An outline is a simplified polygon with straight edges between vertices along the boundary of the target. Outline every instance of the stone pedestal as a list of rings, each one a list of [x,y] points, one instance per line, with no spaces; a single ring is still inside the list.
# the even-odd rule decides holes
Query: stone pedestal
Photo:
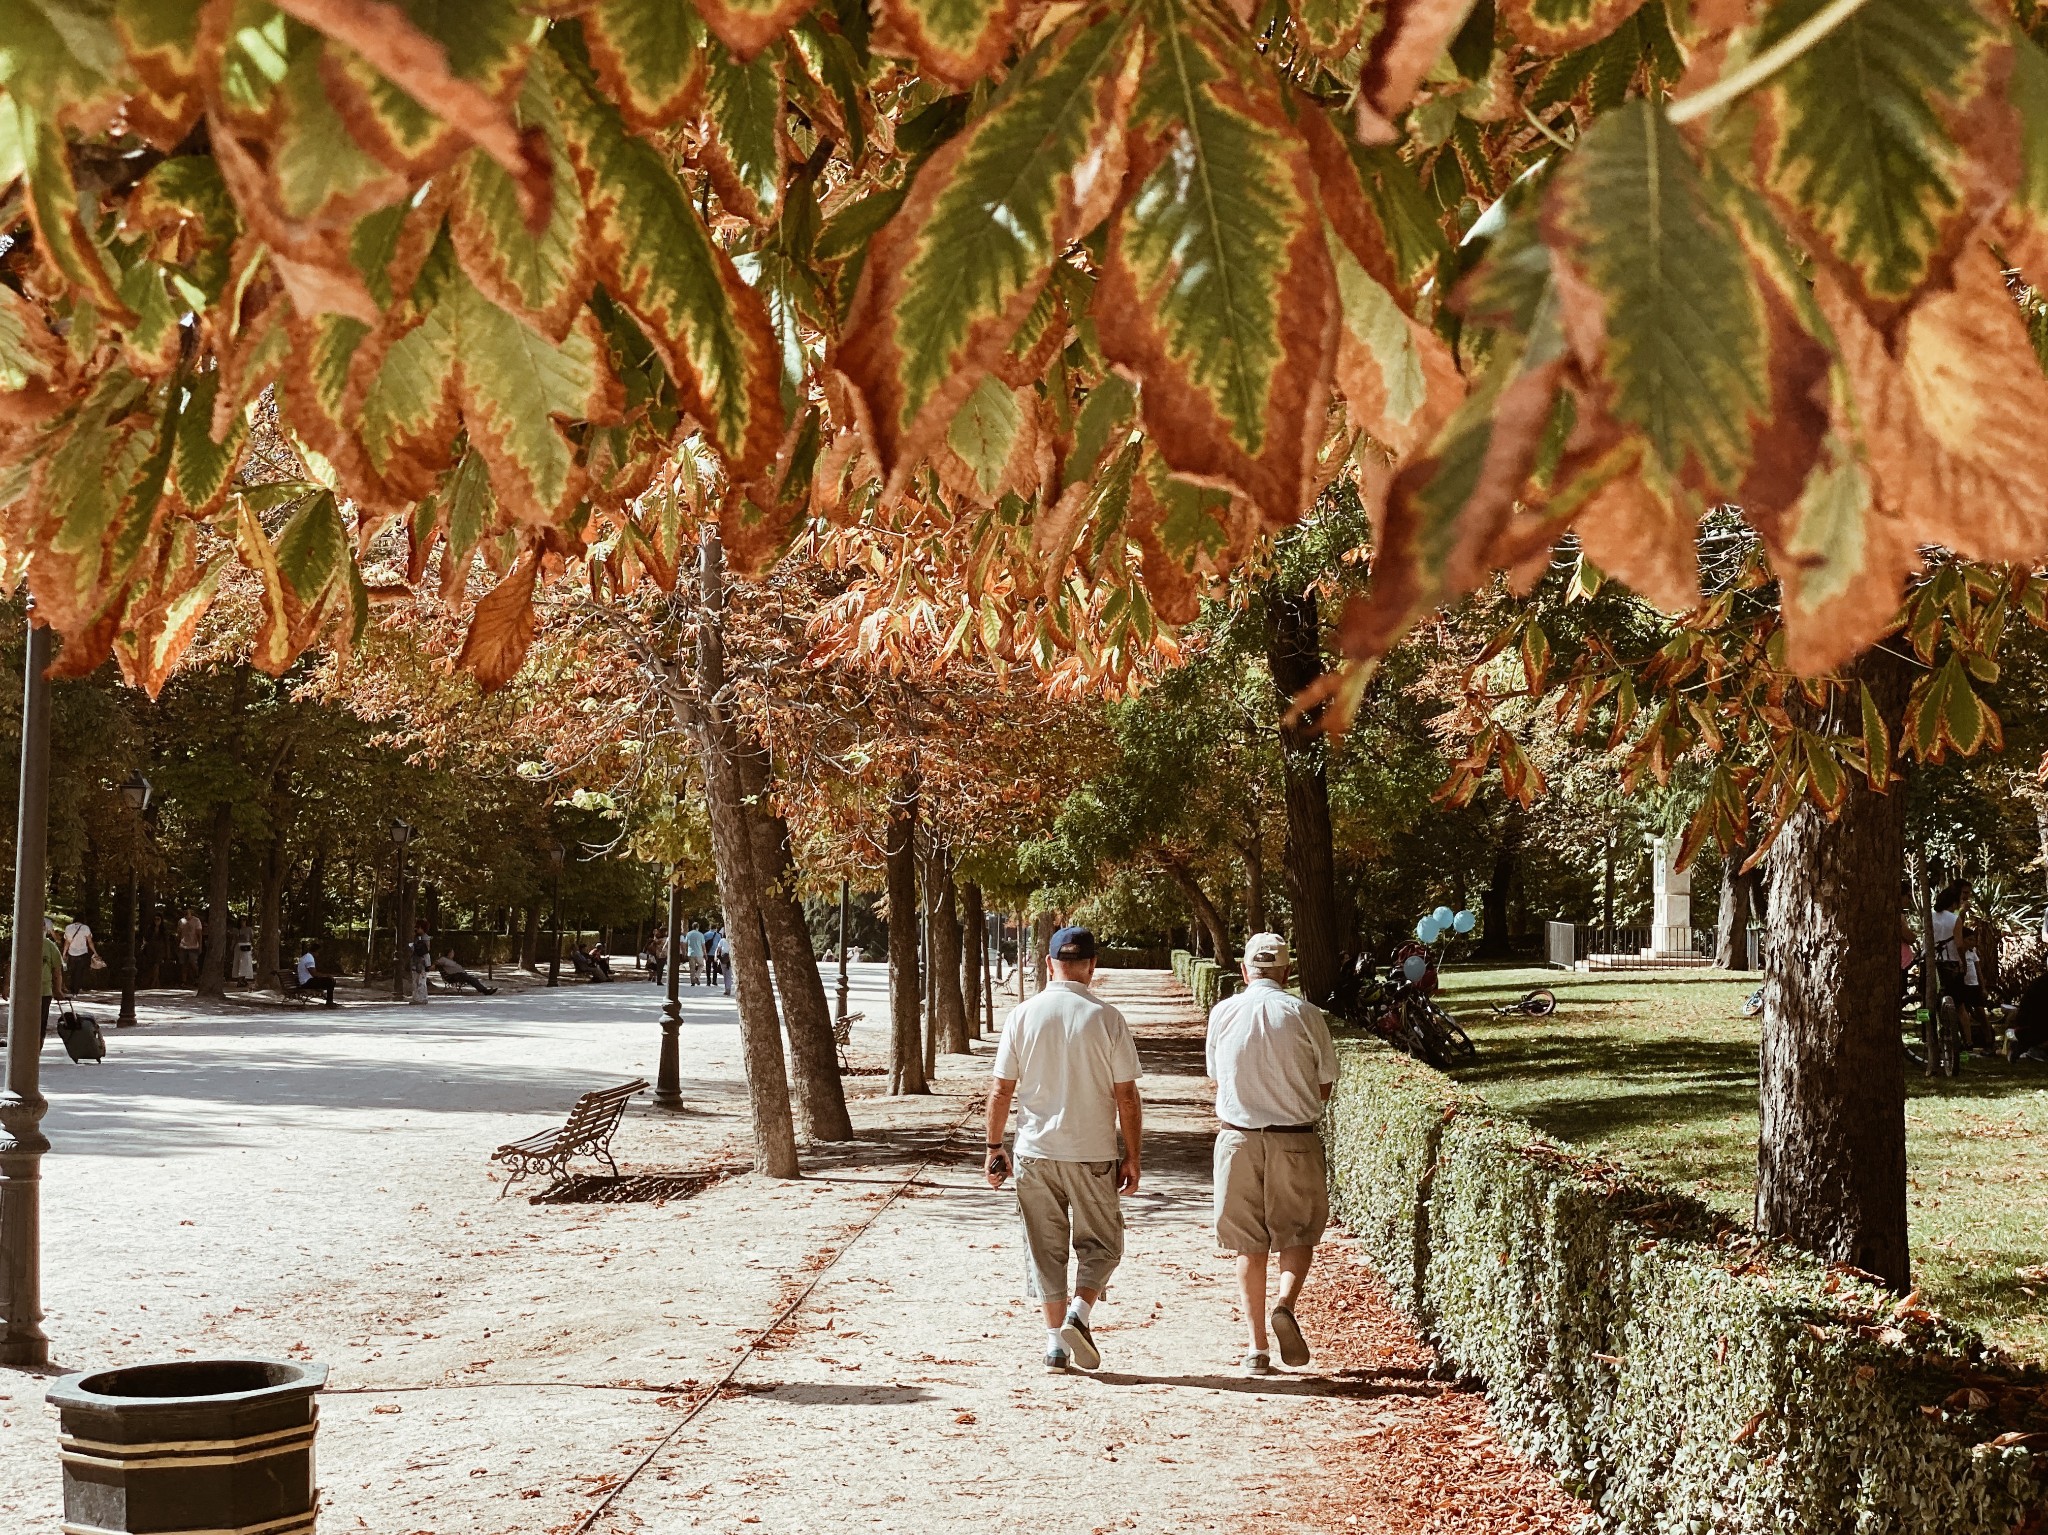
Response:
[[[1691,871],[1675,869],[1675,849],[1661,837],[1653,843],[1653,921],[1650,955],[1654,957],[1684,957],[1692,954],[1692,930],[1690,900]]]

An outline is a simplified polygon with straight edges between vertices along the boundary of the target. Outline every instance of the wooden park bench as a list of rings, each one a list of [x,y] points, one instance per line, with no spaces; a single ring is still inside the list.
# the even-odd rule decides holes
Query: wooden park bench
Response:
[[[512,1174],[500,1191],[500,1198],[529,1173],[544,1169],[551,1173],[553,1184],[567,1180],[569,1160],[580,1153],[602,1158],[616,1178],[620,1173],[608,1147],[630,1099],[650,1085],[642,1078],[616,1087],[583,1093],[576,1102],[562,1126],[497,1147],[490,1160],[507,1164]]]
[[[850,1046],[853,1026],[856,1022],[864,1020],[864,1012],[855,1012],[834,1020],[832,1027],[832,1034],[838,1054],[838,1065],[843,1074],[849,1067],[848,1051]]]

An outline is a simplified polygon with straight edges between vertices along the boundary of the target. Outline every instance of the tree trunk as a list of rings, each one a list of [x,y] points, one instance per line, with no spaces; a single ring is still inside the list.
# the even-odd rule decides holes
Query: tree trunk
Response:
[[[523,909],[523,915],[518,962],[519,966],[531,972],[536,971],[539,939],[542,923],[542,905],[537,899],[528,903]]]
[[[1292,911],[1293,947],[1297,972],[1305,997],[1325,998],[1337,979],[1338,944],[1334,852],[1328,789],[1327,744],[1315,728],[1321,714],[1320,706],[1292,725],[1282,725],[1280,736],[1287,825],[1283,871]],[[1269,582],[1265,602],[1268,663],[1283,711],[1323,675],[1319,613],[1314,593],[1295,594]]]
[[[1766,955],[1756,1224],[1761,1231],[1875,1275],[1902,1292],[1909,1287],[1904,1072],[1899,1018],[1900,988],[1898,899],[1904,868],[1905,784],[1876,795],[1860,776],[1853,778],[1846,803],[1833,824],[1806,802],[1790,816],[1771,851],[1770,944]],[[1872,650],[1854,668],[1896,733],[1910,681],[1903,661]],[[1853,691],[1821,729],[1860,732],[1860,701]]]
[[[1207,933],[1210,941],[1210,956],[1220,965],[1227,964],[1231,948],[1227,927],[1223,917],[1184,860],[1171,853],[1162,852],[1155,854],[1156,861],[1189,903],[1203,931]]]
[[[1048,982],[1047,954],[1052,936],[1057,929],[1055,915],[1049,911],[1036,914],[1031,926],[1030,988],[1033,995],[1044,992]]]
[[[968,1017],[968,1035],[970,1039],[981,1039],[985,1032],[983,971],[986,965],[987,935],[986,914],[981,886],[970,880],[959,887],[963,933],[961,957],[961,990]]]
[[[282,904],[284,885],[290,869],[289,844],[290,820],[288,771],[281,765],[272,774],[269,808],[270,831],[260,876],[256,941],[254,987],[261,989],[277,989],[280,985],[278,960],[282,947]]]
[[[918,935],[919,904],[915,844],[918,792],[915,776],[907,774],[890,800],[885,849],[888,915],[888,948],[891,1024],[890,1090],[892,1094],[923,1094],[929,1091],[920,1032],[922,991],[919,972]]]
[[[1526,833],[1526,813],[1518,802],[1510,800],[1505,809],[1490,884],[1482,893],[1482,928],[1475,956],[1481,959],[1506,959],[1513,951],[1509,898],[1517,875]]]
[[[798,1105],[806,1138],[812,1141],[846,1141],[854,1137],[839,1072],[829,1004],[796,892],[796,877],[787,822],[769,806],[770,762],[757,743],[749,741],[739,761],[763,917],[788,1036]]]
[[[928,862],[928,869],[934,877],[929,926],[929,953],[932,997],[933,1031],[946,1054],[969,1054],[966,1004],[962,984],[963,935],[950,851],[941,844]]]
[[[1747,847],[1724,851],[1716,945],[1716,967],[1737,972],[1749,971],[1749,932],[1753,913],[1757,910],[1759,875],[1755,870],[1740,872],[1749,854]]]
[[[730,944],[752,1119],[755,1170],[771,1177],[790,1178],[799,1174],[789,1089],[768,956],[739,761],[741,745],[736,724],[728,714],[723,643],[725,599],[723,555],[716,528],[707,526],[700,537],[696,736],[711,826],[716,879]]]
[[[223,801],[214,804],[209,851],[208,907],[206,938],[197,990],[199,995],[218,998],[225,995],[227,971],[228,906],[233,845],[233,805]]]
[[[328,907],[326,887],[327,883],[328,849],[324,844],[315,849],[299,898],[299,924],[302,935],[323,940],[327,937]]]
[[[1245,866],[1248,901],[1247,921],[1249,932],[1256,933],[1269,931],[1269,921],[1263,835],[1262,827],[1255,824],[1249,835],[1239,842],[1239,851]]]

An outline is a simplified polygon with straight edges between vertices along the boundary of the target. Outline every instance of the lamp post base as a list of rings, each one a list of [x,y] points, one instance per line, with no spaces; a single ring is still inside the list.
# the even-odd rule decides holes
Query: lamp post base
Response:
[[[664,1006],[657,1084],[651,1100],[659,1108],[680,1109],[683,1104],[679,1068],[679,1040],[680,1010],[676,1003],[670,1002]]]
[[[48,1103],[38,1091],[27,1097],[11,1091],[0,1095],[0,1366],[42,1367],[49,1363],[49,1340],[41,1325],[43,1313],[40,1301],[40,1163],[51,1146],[39,1127]]]

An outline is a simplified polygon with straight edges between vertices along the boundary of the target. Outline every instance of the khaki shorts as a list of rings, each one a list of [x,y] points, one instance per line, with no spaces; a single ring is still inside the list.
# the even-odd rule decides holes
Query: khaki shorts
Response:
[[[1062,1303],[1067,1299],[1069,1250],[1077,1261],[1075,1288],[1099,1291],[1105,1288],[1124,1251],[1124,1229],[1117,1186],[1119,1165],[1117,1161],[1071,1162],[1021,1156],[1015,1166],[1015,1189],[1028,1252],[1027,1289],[1033,1300]]]
[[[1248,1132],[1225,1129],[1218,1134],[1214,1154],[1214,1217],[1218,1245],[1231,1252],[1260,1254],[1316,1244],[1324,1233],[1329,1215],[1324,1149],[1319,1133]]]

